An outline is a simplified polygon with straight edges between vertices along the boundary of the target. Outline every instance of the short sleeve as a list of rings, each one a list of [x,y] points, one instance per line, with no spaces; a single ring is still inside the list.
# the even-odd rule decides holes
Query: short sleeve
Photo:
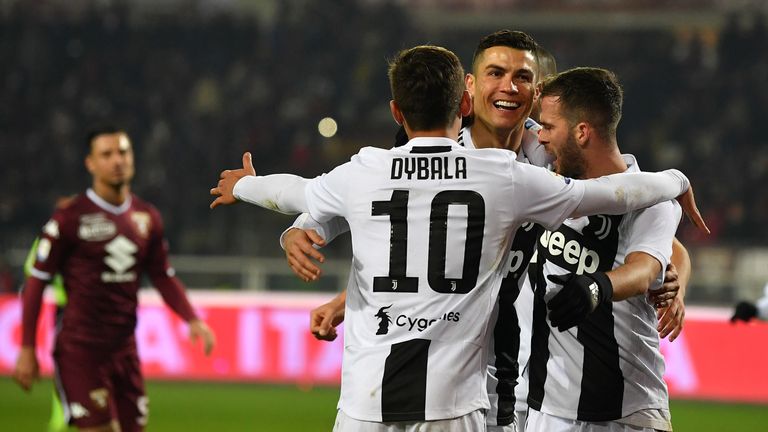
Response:
[[[672,253],[672,243],[681,217],[682,211],[677,201],[666,201],[650,207],[634,212],[627,222],[631,224],[627,233],[626,253],[643,252],[653,257],[659,261],[664,270],[669,263]]]

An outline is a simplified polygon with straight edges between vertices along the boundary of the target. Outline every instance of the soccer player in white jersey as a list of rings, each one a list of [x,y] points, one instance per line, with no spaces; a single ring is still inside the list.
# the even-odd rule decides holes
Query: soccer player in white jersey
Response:
[[[538,142],[539,125],[530,118],[539,115],[535,83],[540,78],[556,73],[555,59],[524,32],[501,30],[483,37],[477,46],[473,59],[472,73],[467,74],[465,81],[472,98],[474,122],[460,131],[458,142],[468,148],[506,148],[517,152],[517,160],[546,167],[552,159]],[[489,356],[488,388],[491,405],[487,418],[489,432],[509,432],[515,430],[515,417],[518,431],[522,431],[527,410],[527,385],[523,372],[530,350],[530,327],[533,293],[527,274],[528,263],[533,255],[535,240],[541,228],[527,223],[519,230],[511,247],[508,266],[509,272],[500,290],[499,309],[509,311],[499,314],[494,310],[494,337],[491,342]],[[319,276],[319,269],[306,256],[312,256],[321,262],[325,257],[313,248],[313,243],[324,244],[349,228],[343,219],[319,225],[303,214],[280,238],[291,268],[306,281]],[[335,327],[343,320],[345,292],[311,312],[312,331],[319,339],[332,340],[336,337]],[[690,264],[685,249],[679,244],[674,257],[680,257],[679,266],[688,274]],[[673,329],[682,325],[682,315],[669,314],[667,320],[681,319],[668,325]],[[673,271],[668,284],[675,286],[678,282]]]
[[[394,100],[390,104],[394,119],[405,126],[411,140],[405,146],[389,150],[365,147],[347,163],[313,180],[282,174],[257,177],[246,152],[242,169],[225,171],[211,194],[217,196],[211,207],[242,200],[285,213],[307,212],[320,223],[342,215],[349,223],[353,246],[353,265],[345,314],[347,325],[339,406],[335,431],[445,430],[454,431],[483,430],[489,405],[485,384],[488,320],[506,270],[504,266],[514,231],[524,222],[535,222],[549,228],[557,227],[566,217],[598,213],[621,214],[681,195],[691,215],[703,226],[686,178],[676,171],[654,174],[621,175],[586,181],[573,181],[515,161],[515,153],[491,149],[467,150],[456,143],[462,115],[469,113],[470,101],[462,82],[463,71],[456,55],[440,47],[422,46],[400,52],[391,65],[389,73]]]
[[[672,431],[667,389],[663,380],[664,360],[660,352],[655,308],[647,293],[660,287],[672,252],[672,242],[682,212],[674,200],[622,215],[603,215],[569,219],[558,229],[545,232],[538,241],[532,344],[529,365],[529,408],[527,430],[532,431]],[[540,142],[555,156],[554,166],[559,174],[579,179],[594,178],[615,173],[640,171],[633,156],[620,154],[616,136],[623,100],[622,90],[614,74],[599,68],[575,68],[543,82]]]

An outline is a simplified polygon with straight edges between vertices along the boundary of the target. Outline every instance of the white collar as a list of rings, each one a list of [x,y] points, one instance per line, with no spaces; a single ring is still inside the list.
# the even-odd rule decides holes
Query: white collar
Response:
[[[96,193],[92,188],[88,188],[86,192],[86,196],[96,205],[104,210],[116,215],[122,214],[130,208],[132,202],[132,198],[130,193],[124,202],[120,205],[116,206],[108,202],[96,194]]]

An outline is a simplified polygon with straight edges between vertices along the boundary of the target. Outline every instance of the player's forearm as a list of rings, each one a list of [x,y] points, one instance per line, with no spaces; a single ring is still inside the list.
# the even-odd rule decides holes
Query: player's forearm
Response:
[[[677,295],[681,298],[684,298],[691,275],[691,263],[689,254],[687,250],[677,238],[673,238],[671,262],[672,262],[677,270],[678,274],[678,281],[680,288]]]
[[[281,234],[280,241],[281,248],[285,249],[284,240],[285,235],[293,228],[304,230],[315,230],[323,239],[327,244],[334,240],[338,235],[349,231],[349,226],[346,220],[342,217],[336,217],[322,223],[315,220],[307,213],[302,213],[294,222],[292,226],[287,229]]]
[[[598,214],[623,214],[673,199],[686,192],[689,188],[690,184],[687,178],[682,172],[673,169],[657,173],[627,173],[610,175],[595,179],[585,180],[585,191],[581,202],[571,217],[577,217]]]
[[[642,257],[631,254],[624,264],[606,273],[610,279],[613,286],[613,301],[620,301],[638,295],[647,293],[658,276],[661,269],[661,264],[654,258],[647,255]]]
[[[34,277],[29,277],[26,281],[22,294],[22,346],[33,347],[36,345],[36,340],[37,324],[42,302],[43,293],[47,282]]]
[[[172,310],[181,318],[187,322],[197,319],[197,315],[189,302],[182,283],[175,277],[153,277],[152,281],[155,287],[160,293],[164,301],[168,306]]]
[[[287,214],[305,213],[309,211],[305,195],[305,189],[309,179],[289,174],[274,174],[266,176],[246,176],[237,181],[233,189],[233,195],[239,200],[254,204],[267,209]]]

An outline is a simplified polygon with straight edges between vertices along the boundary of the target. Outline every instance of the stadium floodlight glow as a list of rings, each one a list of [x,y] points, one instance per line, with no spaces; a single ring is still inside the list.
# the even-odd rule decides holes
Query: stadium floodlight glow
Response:
[[[337,122],[333,118],[329,117],[325,117],[319,121],[318,126],[318,131],[323,137],[327,138],[331,138],[337,133],[338,127]]]

